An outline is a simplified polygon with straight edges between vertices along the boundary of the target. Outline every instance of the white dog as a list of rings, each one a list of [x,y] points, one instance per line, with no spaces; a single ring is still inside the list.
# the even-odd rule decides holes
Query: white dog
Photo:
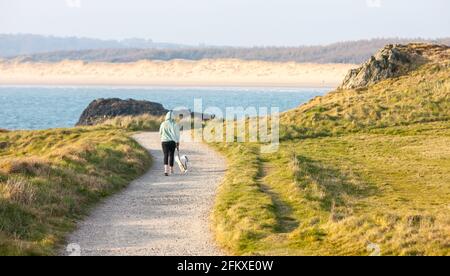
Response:
[[[180,156],[179,151],[178,154],[175,158],[175,160],[179,167],[181,171],[181,172],[186,173],[188,172],[188,166],[189,158],[185,155]]]

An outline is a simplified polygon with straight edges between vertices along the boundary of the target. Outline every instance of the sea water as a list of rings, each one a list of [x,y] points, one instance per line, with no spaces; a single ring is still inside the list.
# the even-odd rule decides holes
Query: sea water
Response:
[[[161,103],[167,109],[182,107],[193,109],[195,99],[202,101],[203,110],[209,107],[217,107],[225,113],[226,107],[242,108],[255,107],[258,111],[259,107],[276,108],[281,112],[294,108],[317,96],[323,95],[331,89],[319,88],[186,88],[176,87],[172,88],[112,87],[15,87],[2,86],[0,90],[0,128],[13,130],[22,129],[42,129],[71,127],[75,125],[83,111],[91,101],[100,98],[112,98],[146,100]]]

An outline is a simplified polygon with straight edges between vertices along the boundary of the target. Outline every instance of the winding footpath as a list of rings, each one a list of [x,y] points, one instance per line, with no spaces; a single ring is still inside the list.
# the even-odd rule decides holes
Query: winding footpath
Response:
[[[171,256],[186,255],[218,255],[223,254],[214,244],[209,222],[209,217],[212,207],[216,191],[223,177],[226,167],[225,160],[219,155],[202,143],[186,143],[181,145],[182,153],[188,155],[190,159],[190,172],[186,175],[182,175],[177,169],[175,175],[169,177],[163,176],[161,147],[157,133],[141,133],[134,136],[137,141],[150,152],[153,158],[153,166],[145,175],[131,183],[128,187],[121,192],[107,199],[96,208],[84,221],[80,222],[78,229],[68,237],[67,244],[79,244],[82,256],[109,255],[167,255]]]

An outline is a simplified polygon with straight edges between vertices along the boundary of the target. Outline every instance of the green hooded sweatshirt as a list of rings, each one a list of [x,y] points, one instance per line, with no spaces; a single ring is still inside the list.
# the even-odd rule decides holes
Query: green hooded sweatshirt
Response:
[[[161,141],[164,142],[168,142],[173,141],[177,143],[179,143],[180,139],[180,131],[179,127],[175,121],[173,116],[173,112],[169,111],[165,117],[165,121],[161,124],[159,134],[160,132]]]

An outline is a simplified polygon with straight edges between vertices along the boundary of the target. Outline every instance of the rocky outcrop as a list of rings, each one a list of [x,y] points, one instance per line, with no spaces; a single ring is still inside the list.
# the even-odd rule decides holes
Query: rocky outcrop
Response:
[[[345,78],[343,83],[340,87],[340,89],[354,89],[366,87],[374,84],[386,79],[398,77],[418,68],[422,65],[429,62],[434,62],[438,63],[443,60],[447,60],[450,56],[450,47],[443,45],[419,44],[409,44],[407,45],[388,45],[382,49],[369,60],[360,67],[356,69],[352,69]]]
[[[149,114],[155,116],[161,116],[168,112],[161,104],[147,101],[140,101],[131,99],[127,100],[123,100],[115,98],[110,99],[99,99],[92,101],[82,114],[76,126],[83,126],[94,125],[111,118],[119,116],[136,116],[145,114]]]

